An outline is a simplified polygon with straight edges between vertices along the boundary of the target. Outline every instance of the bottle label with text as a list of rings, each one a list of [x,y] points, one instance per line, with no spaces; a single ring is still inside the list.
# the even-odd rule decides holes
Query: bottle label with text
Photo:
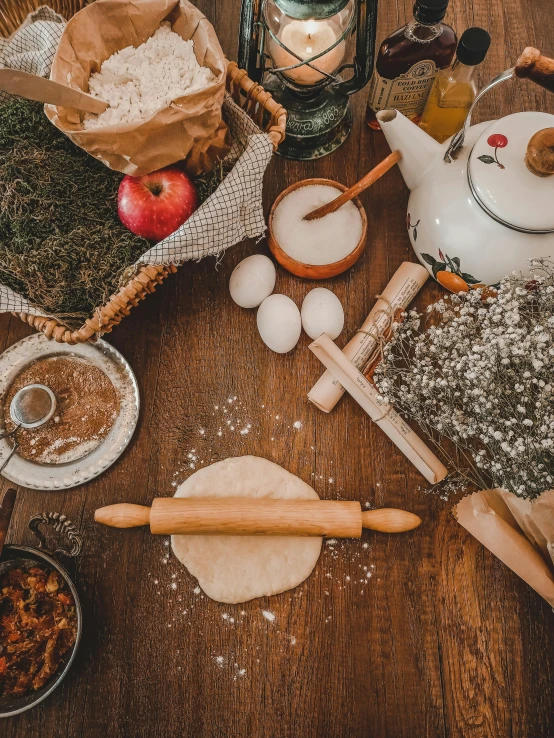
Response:
[[[396,109],[410,119],[422,114],[429,93],[438,70],[434,61],[430,60],[422,60],[413,65],[406,73],[393,79],[382,78],[375,68],[371,81],[368,102],[369,107],[375,112],[385,109]]]

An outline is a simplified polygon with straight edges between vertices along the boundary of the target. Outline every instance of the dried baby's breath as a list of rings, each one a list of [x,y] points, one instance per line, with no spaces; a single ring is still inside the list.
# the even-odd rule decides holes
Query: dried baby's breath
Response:
[[[495,297],[479,289],[448,297],[431,306],[424,317],[414,311],[404,315],[404,322],[394,326],[393,339],[384,349],[384,357],[374,374],[381,395],[415,421],[438,446],[456,472],[460,487],[469,484],[482,488],[497,487],[506,489],[521,497],[533,499],[554,485],[554,263],[548,259],[530,261],[533,278],[515,273],[504,278]],[[455,454],[449,454],[442,439],[450,439],[455,445]]]

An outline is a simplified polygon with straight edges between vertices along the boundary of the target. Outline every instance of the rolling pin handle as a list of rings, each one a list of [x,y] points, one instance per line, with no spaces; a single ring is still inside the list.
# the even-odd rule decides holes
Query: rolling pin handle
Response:
[[[127,503],[121,503],[103,507],[96,510],[94,516],[95,521],[111,527],[120,528],[128,528],[144,526],[150,524],[150,517],[151,507]]]
[[[417,528],[422,522],[418,516],[410,512],[404,510],[392,508],[383,508],[362,512],[362,524],[363,528],[389,533],[396,533],[405,532]]]

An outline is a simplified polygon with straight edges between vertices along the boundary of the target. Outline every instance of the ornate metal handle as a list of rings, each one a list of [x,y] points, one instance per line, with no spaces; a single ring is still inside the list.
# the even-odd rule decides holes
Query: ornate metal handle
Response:
[[[355,72],[351,78],[340,83],[338,87],[345,95],[350,95],[359,91],[368,83],[372,75],[375,52],[375,46],[377,22],[377,0],[358,0],[357,6],[356,33],[356,51],[353,65],[345,65],[338,72],[347,67],[353,66]]]
[[[76,557],[81,553],[83,544],[83,538],[73,523],[64,515],[57,512],[44,512],[34,515],[30,520],[28,526],[38,540],[39,541],[38,548],[46,553],[52,553],[47,550],[45,537],[40,528],[42,524],[47,525],[51,525],[57,533],[62,533],[68,538],[71,545],[67,548],[60,546],[55,549],[54,554],[60,553],[68,557]]]
[[[479,92],[468,111],[466,118],[462,127],[458,133],[453,137],[449,146],[444,156],[444,161],[451,163],[457,150],[463,145],[467,129],[471,122],[471,116],[474,108],[482,96],[498,84],[514,77],[515,71],[515,67],[504,71],[496,77],[486,86]]]

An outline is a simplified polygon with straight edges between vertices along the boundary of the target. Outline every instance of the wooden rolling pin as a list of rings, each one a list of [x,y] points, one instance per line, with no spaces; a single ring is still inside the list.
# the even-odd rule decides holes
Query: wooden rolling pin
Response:
[[[422,520],[416,515],[400,509],[388,508],[363,511],[359,502],[352,501],[224,498],[155,498],[151,507],[126,503],[111,505],[95,510],[95,521],[115,528],[127,528],[149,525],[152,534],[219,535],[267,535],[324,536],[340,538],[361,538],[363,528],[384,532],[395,533],[411,530],[419,526]]]

